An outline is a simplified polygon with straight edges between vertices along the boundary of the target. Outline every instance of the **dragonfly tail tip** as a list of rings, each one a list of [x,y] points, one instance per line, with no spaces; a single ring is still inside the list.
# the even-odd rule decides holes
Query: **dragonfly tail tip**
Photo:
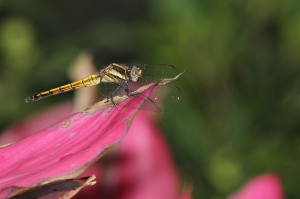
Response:
[[[24,100],[27,104],[28,103],[33,101],[32,98],[28,97]]]

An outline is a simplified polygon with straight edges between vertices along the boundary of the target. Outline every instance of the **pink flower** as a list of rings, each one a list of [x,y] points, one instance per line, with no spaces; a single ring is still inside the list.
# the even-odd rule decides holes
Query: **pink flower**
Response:
[[[87,187],[80,192],[77,198],[87,198],[99,198],[99,194],[103,198],[118,198],[122,199],[131,198],[179,198],[179,188],[178,177],[169,151],[161,132],[150,118],[145,111],[141,111],[134,119],[130,130],[118,147],[110,154],[101,161],[91,166],[82,176],[96,174],[97,178],[97,184],[91,187]],[[68,103],[67,108],[63,109],[61,107],[49,109],[44,113],[40,113],[35,117],[31,117],[24,122],[22,122],[13,127],[9,128],[4,135],[7,141],[12,142],[27,136],[32,129],[42,129],[38,124],[46,123],[57,116],[67,115],[71,112],[72,108]]]
[[[248,181],[245,186],[232,195],[227,198],[230,199],[283,199],[284,197],[283,189],[281,183],[280,179],[276,174],[272,173],[266,173],[253,178]]]

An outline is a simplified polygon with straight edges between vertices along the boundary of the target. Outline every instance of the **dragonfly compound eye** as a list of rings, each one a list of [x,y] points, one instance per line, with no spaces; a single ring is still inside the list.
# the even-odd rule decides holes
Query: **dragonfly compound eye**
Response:
[[[139,68],[135,66],[133,66],[131,70],[130,77],[133,82],[139,81],[138,80],[139,78],[142,74],[142,70]]]

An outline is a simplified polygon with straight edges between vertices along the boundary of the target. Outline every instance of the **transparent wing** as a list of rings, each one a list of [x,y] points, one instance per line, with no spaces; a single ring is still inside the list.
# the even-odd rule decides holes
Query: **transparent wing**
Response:
[[[135,83],[138,84],[140,86],[142,86],[146,84],[156,82],[164,78],[172,78],[178,75],[179,73],[177,69],[174,66],[166,64],[157,64],[153,65],[147,64],[119,64],[121,65],[131,67],[135,66],[141,69],[142,70],[142,74],[138,81]]]
[[[169,85],[170,84],[163,86],[157,86],[155,87],[150,95],[141,107],[141,110],[146,110],[156,112],[161,112],[161,110],[160,105],[164,103],[164,102],[169,105],[177,105],[182,103],[185,102],[185,98],[184,94],[178,87],[171,84]],[[140,94],[141,96],[142,98],[142,94]]]
[[[117,83],[108,83],[104,82],[106,83],[101,83],[100,86],[100,92],[103,97],[109,98],[120,95],[120,96],[124,94],[125,92],[125,87],[121,87],[123,86]]]
[[[153,91],[149,97],[155,104],[160,104],[164,103],[168,104],[177,105],[185,102],[186,99],[184,94],[179,87],[176,86],[170,83],[171,84],[169,84],[162,86],[157,86]]]

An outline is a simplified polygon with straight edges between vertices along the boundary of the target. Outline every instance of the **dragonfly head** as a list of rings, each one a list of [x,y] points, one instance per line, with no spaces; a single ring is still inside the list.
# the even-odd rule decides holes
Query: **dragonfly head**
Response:
[[[142,70],[139,68],[135,66],[133,66],[130,72],[130,77],[133,82],[139,81],[138,80],[142,74]]]

